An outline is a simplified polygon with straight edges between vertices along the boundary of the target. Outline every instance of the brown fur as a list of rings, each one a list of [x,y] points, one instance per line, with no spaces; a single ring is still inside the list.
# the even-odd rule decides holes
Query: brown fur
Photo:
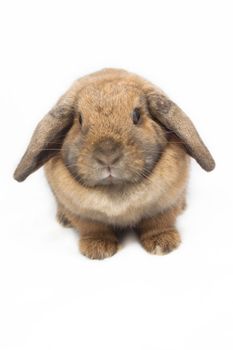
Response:
[[[188,177],[189,159],[187,152],[196,159],[204,169],[210,171],[214,166],[214,161],[190,120],[179,107],[169,100],[163,92],[140,77],[122,70],[106,69],[83,78],[74,83],[73,87],[62,97],[48,115],[41,121],[34,134],[27,150],[15,173],[15,179],[22,181],[32,172],[45,163],[46,176],[58,202],[57,218],[64,226],[72,226],[80,232],[80,250],[87,257],[100,259],[113,255],[118,249],[117,229],[132,227],[137,231],[141,243],[147,251],[157,254],[169,253],[180,244],[179,234],[175,228],[176,217],[185,207],[185,191]],[[131,121],[134,109],[140,110],[140,117],[137,126]]]

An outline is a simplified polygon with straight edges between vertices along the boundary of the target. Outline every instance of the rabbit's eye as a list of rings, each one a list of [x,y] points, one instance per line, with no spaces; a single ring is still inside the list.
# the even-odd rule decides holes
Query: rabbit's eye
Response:
[[[79,115],[79,122],[81,126],[83,122],[83,118],[81,112]]]
[[[135,108],[133,112],[133,117],[132,115],[133,121],[134,124],[138,124],[139,121],[141,116],[140,113],[140,112],[139,108]]]

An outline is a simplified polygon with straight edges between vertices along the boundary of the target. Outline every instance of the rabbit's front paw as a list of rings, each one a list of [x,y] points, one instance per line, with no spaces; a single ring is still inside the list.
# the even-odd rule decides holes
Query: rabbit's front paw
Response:
[[[178,247],[180,245],[181,241],[180,236],[177,230],[173,229],[166,231],[160,233],[156,232],[153,233],[153,230],[146,233],[146,234],[142,235],[140,239],[141,243],[146,250],[150,253],[158,255],[163,255],[168,253],[172,251]]]
[[[89,258],[94,259],[103,259],[109,257],[110,257],[116,253],[118,249],[118,243],[116,240],[112,240],[108,238],[81,238],[79,242],[79,246],[81,253]]]

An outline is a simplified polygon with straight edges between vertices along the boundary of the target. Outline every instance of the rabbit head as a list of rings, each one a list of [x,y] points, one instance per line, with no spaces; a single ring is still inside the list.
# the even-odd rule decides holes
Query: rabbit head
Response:
[[[60,99],[56,105],[41,121],[36,128],[26,152],[18,166],[14,175],[16,180],[21,181],[55,155],[60,154],[67,168],[74,178],[82,184],[89,187],[96,186],[120,185],[139,182],[149,175],[156,165],[172,135],[178,138],[188,152],[207,172],[214,168],[214,160],[198,134],[192,122],[178,106],[173,102],[159,89],[142,78],[122,70],[107,69],[82,78],[73,84],[70,90]]]

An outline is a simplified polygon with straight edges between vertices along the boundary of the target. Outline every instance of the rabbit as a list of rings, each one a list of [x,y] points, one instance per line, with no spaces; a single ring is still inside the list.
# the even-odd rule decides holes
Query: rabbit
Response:
[[[108,68],[83,77],[76,81],[44,118],[37,125],[27,149],[14,173],[14,178],[19,182],[23,181],[33,172],[44,165],[46,177],[57,202],[57,219],[62,225],[75,228],[80,234],[79,247],[82,254],[92,259],[102,259],[114,255],[119,247],[119,233],[130,228],[134,230],[142,246],[150,253],[160,255],[166,254],[178,247],[181,242],[180,235],[175,225],[177,216],[184,210],[187,184],[190,164],[190,156],[194,158],[205,171],[212,171],[215,166],[214,160],[188,116],[156,86],[143,78],[125,70]]]

